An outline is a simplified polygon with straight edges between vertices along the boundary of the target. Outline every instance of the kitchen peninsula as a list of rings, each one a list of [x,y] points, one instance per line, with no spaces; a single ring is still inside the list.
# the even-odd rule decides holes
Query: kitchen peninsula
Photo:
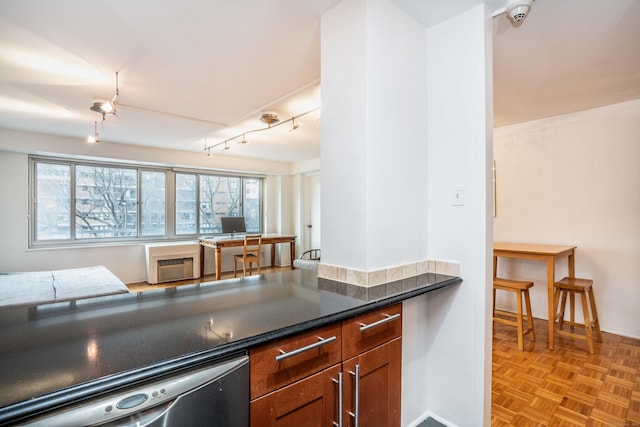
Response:
[[[0,340],[4,344],[0,356],[0,425],[11,424],[35,414],[62,407],[173,372],[209,363],[226,356],[245,352],[258,346],[368,313],[435,290],[461,283],[462,278],[429,273],[385,285],[376,291],[376,299],[357,299],[349,296],[349,286],[319,278],[313,273],[302,269],[244,278],[155,290],[142,293],[107,296],[39,306],[37,311],[23,306],[0,310]]]

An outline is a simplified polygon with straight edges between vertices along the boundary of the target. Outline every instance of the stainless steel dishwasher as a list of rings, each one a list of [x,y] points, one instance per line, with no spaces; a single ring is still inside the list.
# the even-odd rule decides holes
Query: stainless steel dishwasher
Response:
[[[155,381],[47,414],[23,425],[30,426],[62,426],[66,427],[77,426],[181,426],[247,427],[249,423],[249,371],[248,356],[241,356],[203,368]]]

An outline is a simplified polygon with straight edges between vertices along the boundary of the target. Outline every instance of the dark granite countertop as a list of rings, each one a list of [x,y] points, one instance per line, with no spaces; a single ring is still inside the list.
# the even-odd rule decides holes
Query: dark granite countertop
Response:
[[[63,406],[67,404],[212,361],[239,352],[246,352],[250,347],[350,317],[444,287],[461,283],[460,278],[430,273],[390,284],[367,295],[350,296],[349,286],[318,279],[314,272],[303,270],[294,270],[251,277],[170,288],[32,307],[20,307],[0,310],[0,426],[28,415]]]

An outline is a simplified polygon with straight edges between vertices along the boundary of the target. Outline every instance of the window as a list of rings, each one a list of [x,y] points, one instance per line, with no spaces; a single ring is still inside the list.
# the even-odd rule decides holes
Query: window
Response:
[[[220,218],[226,216],[245,216],[247,232],[261,232],[261,186],[262,179],[231,176],[225,176],[206,174],[185,174],[177,173],[176,178],[176,218],[180,217],[184,218],[182,227],[177,228],[177,234],[218,234],[222,232]],[[256,196],[256,190],[260,193]],[[194,193],[198,196],[196,200]]]
[[[166,173],[157,171],[141,171],[141,189],[141,207],[140,211],[141,219],[141,236],[164,236],[166,232]]]
[[[31,221],[33,245],[50,245],[92,241],[151,240],[221,233],[220,216],[246,216],[247,232],[262,232],[262,178],[218,175],[211,173],[199,173],[174,172],[171,168],[139,167],[129,165],[92,163],[63,159],[42,158],[34,156],[31,160],[33,199]],[[168,210],[167,206],[175,206],[174,213]]]
[[[176,205],[176,234],[180,235],[185,234],[191,234],[196,233],[196,226],[197,210],[196,212],[197,200],[196,175],[190,174],[176,174],[176,188],[175,193]]]
[[[36,163],[35,174],[37,184],[35,194],[35,209],[37,216],[35,231],[35,240],[70,239],[70,233],[71,189],[71,166],[63,164]]]
[[[137,170],[131,169],[85,165],[76,165],[75,172],[76,201],[75,206],[75,239],[115,238],[120,237],[136,237],[138,228]]]

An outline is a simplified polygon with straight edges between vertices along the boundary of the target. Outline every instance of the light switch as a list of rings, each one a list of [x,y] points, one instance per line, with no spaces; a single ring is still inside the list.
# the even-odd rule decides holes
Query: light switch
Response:
[[[464,204],[463,193],[463,187],[461,186],[452,186],[451,189],[451,205],[454,206],[463,206]]]

